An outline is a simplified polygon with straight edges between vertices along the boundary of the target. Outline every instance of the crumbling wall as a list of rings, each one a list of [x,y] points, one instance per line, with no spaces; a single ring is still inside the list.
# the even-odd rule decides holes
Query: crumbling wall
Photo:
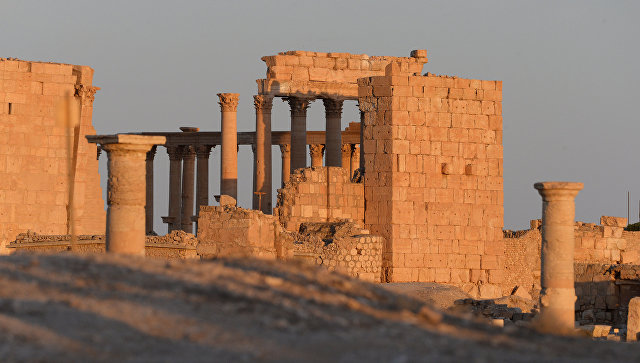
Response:
[[[181,231],[175,231],[163,236],[146,236],[145,245],[145,256],[150,257],[168,259],[178,259],[197,258],[196,249],[197,240],[194,235]],[[70,235],[41,235],[31,231],[27,231],[18,235],[15,241],[10,242],[7,249],[10,253],[20,252],[57,253],[67,251],[71,248]],[[79,235],[75,248],[75,252],[81,254],[85,253],[89,254],[106,252],[105,235]]]
[[[264,214],[256,210],[249,210],[233,206],[201,206],[198,218],[198,242],[197,251],[201,258],[232,257],[251,257],[273,259],[286,257],[287,250],[282,246],[283,240],[280,236],[281,228],[276,217]]]
[[[93,71],[90,67],[65,64],[30,62],[13,59],[0,59],[0,250],[5,243],[14,239],[17,234],[29,230],[44,234],[67,234],[67,141],[64,128],[56,123],[57,107],[65,94],[75,95],[80,104],[80,134],[76,136],[77,160],[75,171],[75,186],[76,224],[77,232],[83,234],[105,233],[105,212],[99,180],[98,165],[96,158],[96,145],[87,143],[84,136],[96,133],[91,123],[93,98],[97,88],[92,86]]]
[[[310,95],[321,97],[348,99],[358,99],[358,89],[357,80],[360,78],[380,75],[384,75],[385,66],[392,62],[400,62],[410,73],[420,73],[427,60],[427,50],[413,50],[410,57],[369,56],[365,54],[333,53],[328,53],[304,51],[294,51],[282,52],[277,55],[261,57],[267,66],[267,79],[257,79],[259,94],[268,94],[281,97],[292,96],[308,97]]]
[[[383,237],[370,235],[368,231],[361,228],[352,222],[343,221],[331,223],[304,223],[296,235],[293,247],[293,257],[302,260],[325,267],[331,271],[335,271],[371,282],[381,282],[382,252],[384,241]]]
[[[298,169],[291,176],[284,188],[278,190],[277,204],[274,213],[283,227],[288,231],[298,231],[301,223],[310,222],[331,222],[346,219],[350,219],[363,226],[364,218],[364,188],[362,183],[351,183],[348,169],[337,167],[322,167],[320,168],[312,168]]]
[[[502,82],[486,81],[439,76],[415,76],[398,64],[392,63],[386,68],[386,75],[359,79],[359,105],[365,116],[363,122],[366,209],[365,225],[372,233],[381,235],[388,241],[384,253],[386,281],[428,281],[453,284],[488,297],[500,295],[499,287],[504,281],[504,243],[502,235],[503,213]]]

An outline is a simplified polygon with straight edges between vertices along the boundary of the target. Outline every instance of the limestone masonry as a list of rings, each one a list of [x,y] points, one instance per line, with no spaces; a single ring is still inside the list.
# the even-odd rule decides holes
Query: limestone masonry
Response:
[[[105,214],[96,157],[96,145],[86,143],[85,136],[95,134],[92,122],[92,115],[94,95],[99,88],[92,85],[93,69],[87,66],[26,61],[0,58],[0,246],[14,239],[17,234],[30,230],[44,234],[68,234],[67,184],[67,166],[70,158],[67,154],[65,128],[56,123],[56,111],[65,95],[71,94],[80,102],[80,120],[79,135],[74,135],[73,147],[77,156],[73,166],[75,189],[75,217],[77,232],[83,234],[105,233]]]

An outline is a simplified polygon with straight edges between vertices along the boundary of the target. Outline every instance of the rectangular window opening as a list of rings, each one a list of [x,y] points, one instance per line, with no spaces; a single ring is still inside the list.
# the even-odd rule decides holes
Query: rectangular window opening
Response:
[[[12,103],[8,103],[8,114],[11,115],[12,113]]]

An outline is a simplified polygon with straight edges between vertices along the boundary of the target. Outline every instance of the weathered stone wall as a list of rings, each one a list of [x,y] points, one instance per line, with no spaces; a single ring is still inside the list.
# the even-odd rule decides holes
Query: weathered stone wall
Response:
[[[373,233],[385,237],[384,267],[387,281],[432,281],[463,286],[466,290],[484,295],[497,295],[497,287],[504,282],[503,200],[502,139],[502,82],[434,76],[414,76],[393,63],[386,67],[386,75],[359,79],[359,104],[364,113],[363,133],[364,137],[365,196],[366,203],[365,225]]]
[[[163,236],[146,236],[145,245],[145,257],[169,259],[178,259],[197,258],[196,248],[197,240],[194,235],[180,231],[175,231]],[[59,253],[60,252],[68,251],[70,247],[70,235],[42,235],[30,231],[17,235],[15,241],[10,242],[7,249],[10,253],[17,252]],[[105,235],[79,235],[75,251],[78,253],[105,253]]]
[[[293,257],[302,260],[325,267],[331,271],[335,271],[371,282],[381,282],[382,252],[384,241],[383,237],[370,235],[368,231],[361,228],[352,222],[343,221],[332,223],[306,223],[300,228],[301,232],[295,235],[295,241],[293,245]]]
[[[283,227],[288,231],[298,231],[301,223],[310,222],[329,222],[350,219],[363,226],[364,220],[364,188],[362,183],[351,183],[348,169],[337,167],[322,167],[314,168],[297,169],[283,188],[278,190],[277,204],[274,213]]]
[[[629,232],[623,231],[623,226],[626,226],[626,218],[602,216],[600,226],[592,223],[576,222],[575,227],[575,250],[574,259],[576,263],[587,264],[622,264],[635,265],[640,264],[638,257],[640,253],[640,232]],[[532,229],[521,231],[505,233],[505,279],[503,285],[503,292],[507,293],[517,287],[523,289],[534,298],[538,297],[540,286],[541,261],[540,257],[541,247],[540,220],[531,220]]]
[[[93,97],[97,88],[92,87],[93,70],[86,66],[33,62],[11,59],[0,59],[0,247],[15,238],[17,234],[29,230],[45,234],[67,234],[67,156],[65,129],[56,124],[56,109],[63,96],[68,93],[75,94],[81,105],[80,122],[80,134],[76,139],[78,157],[75,172],[76,231],[81,234],[96,234],[105,232],[105,215],[96,157],[96,145],[86,143],[85,135],[96,134],[91,122]]]
[[[257,80],[260,94],[268,94],[281,97],[292,96],[307,97],[311,95],[319,97],[335,97],[343,99],[358,99],[358,89],[357,80],[360,78],[380,75],[384,75],[385,66],[392,62],[398,62],[409,72],[419,74],[427,60],[427,50],[416,50],[411,52],[411,57],[369,56],[365,54],[333,53],[328,53],[304,51],[294,51],[282,52],[277,55],[261,57],[267,66],[267,79]]]
[[[577,263],[575,267],[576,303],[576,320],[582,324],[599,324],[620,325],[626,323],[629,300],[640,295],[640,265],[618,265]]]
[[[203,258],[230,257],[250,257],[271,259],[284,258],[286,253],[280,243],[281,228],[275,216],[266,215],[259,211],[245,209],[233,206],[202,206],[200,210],[198,220],[198,241],[197,252]]]

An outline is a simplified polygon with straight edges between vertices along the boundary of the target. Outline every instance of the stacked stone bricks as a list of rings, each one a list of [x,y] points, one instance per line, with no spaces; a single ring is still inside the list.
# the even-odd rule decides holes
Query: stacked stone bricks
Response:
[[[364,189],[362,183],[352,183],[350,179],[349,170],[337,167],[314,168],[297,169],[283,189],[279,189],[277,205],[274,213],[287,231],[297,231],[301,223],[308,222],[328,222],[346,219],[350,219],[362,225],[364,220]]]
[[[445,77],[413,75],[407,64],[390,63],[384,76],[358,79],[360,108],[365,113],[363,122],[366,209],[365,225],[371,232],[385,237],[384,262],[387,281],[432,281],[465,286],[469,292],[479,286],[486,290],[503,282],[504,244],[502,237],[503,215],[502,82]]]
[[[105,233],[105,214],[99,180],[96,146],[86,143],[85,135],[96,133],[91,123],[94,94],[97,88],[92,87],[93,70],[89,67],[64,64],[30,62],[12,59],[0,59],[0,245],[15,238],[17,234],[30,229],[39,233],[54,234],[67,234],[67,156],[65,130],[56,124],[56,108],[65,94],[75,95],[81,105],[80,122],[80,135],[76,136],[77,160],[75,171],[75,195],[77,232],[84,234]]]
[[[358,99],[358,87],[357,82],[358,78],[380,75],[384,75],[385,66],[391,62],[400,62],[406,65],[412,73],[418,73],[422,70],[423,64],[427,62],[427,55],[426,50],[417,50],[412,52],[410,57],[369,56],[365,54],[333,53],[327,53],[304,51],[294,51],[282,52],[274,56],[266,56],[261,59],[267,64],[267,78],[258,80],[259,93],[279,96],[322,97],[339,97],[343,99]]]

